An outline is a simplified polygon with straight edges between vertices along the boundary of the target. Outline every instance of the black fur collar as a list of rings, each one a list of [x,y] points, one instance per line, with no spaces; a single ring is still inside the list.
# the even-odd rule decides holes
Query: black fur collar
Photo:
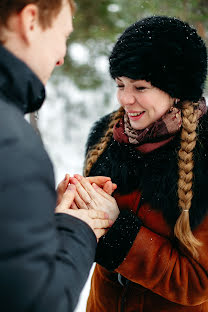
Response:
[[[180,134],[175,139],[164,146],[148,154],[143,155],[139,152],[130,144],[121,144],[112,139],[109,144],[108,147],[93,166],[89,175],[101,175],[110,176],[113,182],[117,183],[119,193],[126,194],[136,189],[140,190],[146,202],[149,202],[153,208],[162,211],[166,220],[170,225],[174,225],[179,215],[177,189],[178,173],[177,154],[180,144]],[[194,183],[193,189],[194,195],[192,202],[192,206],[190,210],[190,221],[192,229],[196,227],[202,220],[207,213],[208,209],[208,200],[206,195],[208,190],[208,115],[206,114],[200,121],[198,129],[198,140],[195,152]],[[108,126],[110,115],[107,115],[97,122],[94,126],[89,136],[87,144],[87,150],[97,143],[103,135]]]

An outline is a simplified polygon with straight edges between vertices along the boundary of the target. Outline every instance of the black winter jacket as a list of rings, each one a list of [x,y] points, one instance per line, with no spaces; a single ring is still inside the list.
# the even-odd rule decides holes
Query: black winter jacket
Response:
[[[42,84],[27,66],[0,45],[0,242],[0,311],[19,312],[29,311],[40,312],[72,312],[77,303],[80,292],[86,280],[95,255],[96,241],[95,235],[88,225],[80,220],[65,214],[54,215],[56,200],[53,169],[51,162],[43,146],[40,138],[24,118],[24,114],[39,109],[43,102],[45,95],[45,91]]]

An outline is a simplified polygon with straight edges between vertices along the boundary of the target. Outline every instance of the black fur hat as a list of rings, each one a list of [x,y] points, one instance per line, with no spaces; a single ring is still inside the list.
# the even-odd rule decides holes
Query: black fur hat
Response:
[[[134,79],[142,79],[152,83],[152,85],[166,92],[172,97],[178,98],[184,100],[198,101],[202,95],[207,73],[207,53],[205,44],[194,28],[190,27],[188,24],[173,17],[159,16],[153,16],[141,20],[128,27],[120,37],[114,47],[110,56],[110,73],[113,78],[124,76]]]

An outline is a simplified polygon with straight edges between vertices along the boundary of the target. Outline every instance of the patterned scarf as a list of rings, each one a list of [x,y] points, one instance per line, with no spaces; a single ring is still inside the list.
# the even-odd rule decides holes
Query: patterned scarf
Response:
[[[166,144],[172,140],[179,131],[182,123],[181,110],[175,107],[170,110],[158,120],[147,128],[140,130],[136,130],[131,127],[128,116],[127,114],[124,114],[124,118],[118,121],[113,130],[113,136],[115,140],[121,143],[131,144],[135,145],[136,149],[143,153],[147,153],[152,151]],[[199,102],[198,115],[198,119],[205,114],[207,110],[206,103],[203,97]]]

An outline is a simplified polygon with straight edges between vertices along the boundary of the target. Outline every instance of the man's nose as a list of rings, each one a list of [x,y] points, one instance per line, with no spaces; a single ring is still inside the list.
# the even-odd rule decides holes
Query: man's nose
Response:
[[[56,64],[56,66],[62,66],[64,63],[64,58],[60,59]]]

